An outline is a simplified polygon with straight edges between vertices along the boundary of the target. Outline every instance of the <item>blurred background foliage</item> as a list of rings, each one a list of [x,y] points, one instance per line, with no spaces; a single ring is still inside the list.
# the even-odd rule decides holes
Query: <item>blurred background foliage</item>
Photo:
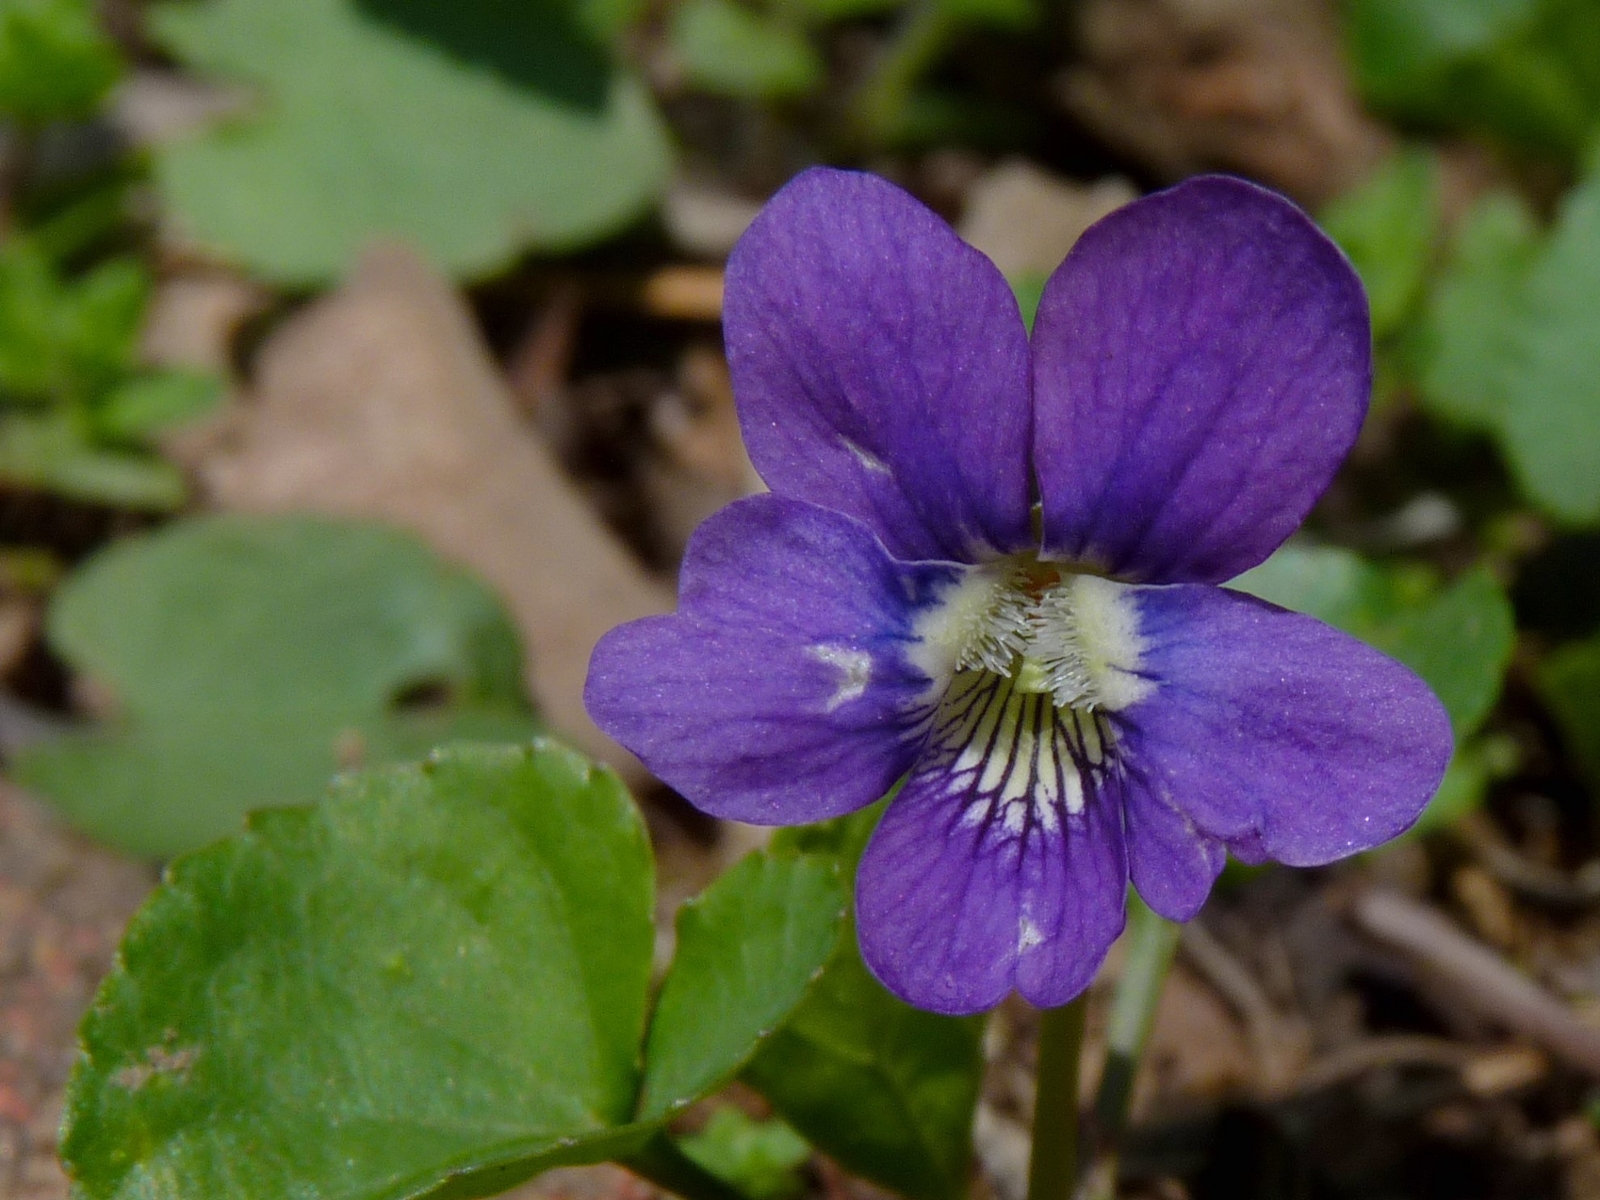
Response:
[[[1575,0],[303,0],[0,0],[0,747],[11,775],[94,835],[135,854],[165,857],[235,828],[251,807],[311,800],[336,768],[406,758],[453,736],[522,739],[541,721],[584,744],[573,679],[551,683],[540,665],[588,649],[564,612],[661,609],[693,522],[755,485],[741,451],[716,330],[721,260],[764,197],[816,161],[879,170],[914,190],[1002,265],[1026,313],[1074,234],[1117,203],[1200,170],[1232,170],[1280,189],[1309,209],[1349,255],[1369,289],[1379,368],[1373,411],[1356,452],[1300,536],[1236,585],[1327,620],[1412,665],[1446,701],[1459,743],[1449,776],[1418,831],[1432,848],[1485,837],[1563,881],[1600,850],[1600,3]],[[804,1142],[785,1125],[722,1117],[687,1148],[758,1197],[794,1195]],[[411,293],[361,256],[380,242],[409,245],[447,284]],[[440,339],[396,337],[359,296],[389,296]],[[387,398],[408,379],[431,396],[431,426]],[[489,489],[470,514],[435,474]],[[504,424],[451,404],[482,392]],[[527,454],[560,466],[530,492]],[[486,451],[448,473],[454,439]]]

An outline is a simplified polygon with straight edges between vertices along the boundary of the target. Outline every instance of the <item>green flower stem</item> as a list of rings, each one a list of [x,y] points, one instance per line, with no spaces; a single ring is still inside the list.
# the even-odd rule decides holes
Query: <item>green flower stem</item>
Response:
[[[1123,974],[1118,984],[1107,1028],[1107,1057],[1095,1103],[1095,1129],[1099,1152],[1095,1177],[1114,1181],[1116,1153],[1127,1122],[1134,1080],[1152,1028],[1163,985],[1178,943],[1180,927],[1156,914],[1131,892],[1127,954]]]
[[[748,1200],[744,1193],[708,1171],[687,1157],[667,1134],[659,1133],[634,1155],[621,1161],[620,1165],[663,1190],[688,1200]]]
[[[1079,1060],[1083,1037],[1086,1005],[1086,994],[1064,1006],[1042,1011],[1039,1041],[1036,1095],[1028,1200],[1071,1200],[1076,1193],[1078,1176],[1078,1100]]]
[[[871,72],[854,97],[849,114],[850,133],[868,148],[876,148],[893,139],[904,123],[908,104],[916,83],[946,49],[961,25],[938,0],[921,0],[909,7],[879,56]]]

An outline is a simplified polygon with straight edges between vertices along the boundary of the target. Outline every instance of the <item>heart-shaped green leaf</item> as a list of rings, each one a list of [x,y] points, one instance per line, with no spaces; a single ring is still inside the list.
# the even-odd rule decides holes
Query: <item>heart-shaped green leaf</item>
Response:
[[[982,1078],[982,1018],[951,1018],[914,1009],[889,993],[862,964],[852,923],[818,982],[794,1016],[765,1043],[743,1075],[782,1116],[817,1147],[851,1171],[918,1200],[956,1200],[967,1192],[972,1124]],[[824,826],[780,831],[774,853],[803,852],[833,854],[849,878],[882,809],[878,806]]]
[[[85,1200],[279,1200],[286,1195],[345,1200],[440,1200],[491,1195],[553,1165],[620,1158],[666,1166],[681,1179],[683,1161],[660,1136],[659,1112],[635,1116],[642,1088],[669,1101],[698,1099],[748,1059],[764,1034],[787,1017],[836,944],[845,897],[830,859],[753,856],[711,887],[682,921],[680,948],[647,1039],[660,1062],[641,1062],[652,948],[652,862],[642,823],[615,776],[543,741],[530,747],[455,747],[422,764],[343,776],[319,806],[258,812],[243,833],[180,860],[136,919],[81,1031],[83,1052],[71,1083],[62,1155]]]
[[[386,528],[315,519],[220,516],[186,522],[110,547],[79,571],[57,593],[47,618],[50,643],[70,665],[116,697],[120,714],[104,728],[31,748],[11,764],[16,776],[92,833],[136,852],[164,855],[191,848],[234,829],[250,808],[313,801],[339,767],[415,757],[452,738],[522,741],[534,731],[520,685],[521,657],[514,629],[489,591],[406,535]]]
[[[256,814],[247,832],[181,860],[133,923],[81,1032],[83,1052],[72,1081],[63,1156],[84,1197],[109,1199],[312,1196],[369,1200],[430,1195],[485,1196],[558,1161],[593,1161],[632,1150],[649,1132],[630,1128],[651,955],[652,865],[643,826],[618,780],[568,751],[542,744],[535,748],[462,748],[425,764],[345,777],[320,806]]]
[[[648,1121],[668,1116],[732,1076],[801,999],[835,948],[848,901],[835,864],[825,859],[751,855],[732,868],[701,896],[685,904],[678,915],[676,957],[664,983],[651,1025],[640,1117]]]
[[[154,13],[153,30],[160,41],[190,66],[257,88],[260,108],[251,118],[159,152],[156,175],[189,232],[269,278],[292,284],[318,283],[339,274],[368,240],[383,236],[409,239],[444,268],[472,277],[494,272],[527,248],[565,248],[609,234],[640,214],[664,182],[671,154],[663,127],[640,83],[616,71],[579,6],[564,3],[508,4],[494,0],[209,0],[202,4],[167,4]]]

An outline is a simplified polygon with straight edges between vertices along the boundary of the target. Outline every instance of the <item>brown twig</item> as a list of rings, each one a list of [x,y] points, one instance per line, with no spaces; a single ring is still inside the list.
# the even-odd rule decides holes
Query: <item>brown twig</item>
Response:
[[[1198,921],[1183,927],[1180,946],[1186,958],[1244,1022],[1251,1045],[1261,1069],[1261,1092],[1271,1095],[1283,1091],[1297,1074],[1307,1052],[1309,1039],[1300,1023],[1278,1012],[1253,974]]]
[[[1542,1045],[1573,1066],[1600,1077],[1600,1030],[1581,1022],[1569,1008],[1496,953],[1471,938],[1434,911],[1393,892],[1375,889],[1357,898],[1351,908],[1352,919],[1364,932],[1402,952],[1449,987],[1465,1006]]]
[[[1481,814],[1474,813],[1463,817],[1452,826],[1451,832],[1498,882],[1523,895],[1550,904],[1569,906],[1588,906],[1600,900],[1600,861],[1591,861],[1570,874],[1527,858],[1506,842],[1490,821]]]

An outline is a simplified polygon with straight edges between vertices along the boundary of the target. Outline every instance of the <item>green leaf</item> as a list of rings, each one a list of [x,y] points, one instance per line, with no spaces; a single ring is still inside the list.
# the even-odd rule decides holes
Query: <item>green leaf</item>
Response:
[[[1458,747],[1437,792],[1418,819],[1413,832],[1424,833],[1448,827],[1460,817],[1480,806],[1490,783],[1513,773],[1517,767],[1519,751],[1514,740],[1504,736],[1491,735],[1471,739]]]
[[[1600,635],[1564,646],[1547,659],[1536,675],[1539,691],[1560,726],[1567,749],[1594,785],[1600,788]]]
[[[835,863],[824,858],[758,855],[748,856],[679,911],[676,958],[665,980],[649,1032],[646,1073],[640,1107],[642,1121],[667,1117],[735,1074],[779,1022],[795,1008],[836,947],[847,900]]]
[[[1400,330],[1419,301],[1440,228],[1437,169],[1430,153],[1410,149],[1392,157],[1360,187],[1327,206],[1320,222],[1352,260],[1369,294],[1374,336],[1381,339]]]
[[[1468,426],[1489,431],[1497,429],[1507,407],[1521,289],[1540,246],[1537,228],[1524,205],[1509,193],[1496,192],[1481,199],[1464,222],[1428,304],[1418,348],[1422,397],[1431,411]]]
[[[1515,643],[1514,614],[1503,589],[1488,571],[1480,567],[1463,576],[1438,596],[1401,614],[1391,622],[1368,631],[1372,643],[1412,668],[1432,687],[1450,715],[1458,741],[1479,728],[1497,700]]]
[[[558,3],[529,5],[480,0],[443,5],[414,0],[211,0],[199,5],[164,4],[154,12],[153,31],[163,44],[191,67],[256,86],[263,100],[257,117],[158,152],[156,176],[190,233],[271,279],[290,284],[316,284],[338,274],[365,243],[378,236],[406,237],[448,270],[475,277],[501,269],[525,249],[564,249],[608,235],[639,215],[663,185],[671,156],[663,126],[640,83],[614,70],[582,14]]]
[[[600,1160],[629,1153],[650,1133],[630,1124],[651,957],[651,859],[642,823],[617,779],[571,753],[544,743],[534,748],[465,748],[441,753],[427,764],[344,777],[318,807],[257,813],[246,832],[177,862],[128,930],[114,969],[84,1023],[67,1108],[62,1157],[85,1200],[320,1197],[360,1200],[491,1195],[553,1164]]]
[[[1048,277],[1041,274],[1033,274],[1009,281],[1020,310],[1025,325],[1031,333]]]
[[[1600,176],[1597,172],[1568,194],[1547,244],[1532,267],[1515,307],[1514,333],[1516,353],[1505,369],[1506,406],[1502,423],[1502,439],[1524,493],[1559,518],[1581,523],[1600,520],[1600,302]]]
[[[766,1042],[744,1073],[745,1080],[765,1096],[779,1114],[822,1151],[852,1172],[919,1200],[956,1200],[967,1191],[972,1122],[982,1078],[982,1018],[952,1018],[917,1010],[890,994],[870,973],[860,958],[853,924],[848,926],[820,980],[793,1017]],[[773,853],[834,853],[849,878],[883,808],[882,804],[821,826],[779,831]]]
[[[817,986],[795,1016],[768,1040],[744,1074],[746,1081],[763,1094],[786,1120],[842,1166],[888,1188],[925,1200],[953,1200],[966,1194],[972,1121],[981,1081],[983,1018],[950,1018],[913,1009],[888,993],[861,963],[852,926]]]
[[[898,0],[790,0],[794,9],[812,23],[821,24],[880,16],[894,12],[901,6]]]
[[[94,109],[121,73],[121,60],[115,45],[99,26],[89,0],[0,0],[0,112],[29,124],[85,115]]]
[[[820,57],[802,33],[771,18],[760,16],[732,0],[685,0],[674,9],[669,27],[670,43],[691,84],[710,93],[736,97],[777,98],[807,94],[822,81],[825,69]]]
[[[0,388],[12,402],[39,406],[74,407],[91,400],[133,368],[137,338],[152,284],[148,270],[135,259],[109,259],[75,280],[64,280],[40,246],[25,236],[0,246]]]
[[[1030,29],[1039,22],[1041,12],[1036,0],[936,0],[939,10],[963,24],[986,26],[1015,31]]]
[[[1515,642],[1514,617],[1504,590],[1485,569],[1472,570],[1440,593],[1427,579],[1380,567],[1340,548],[1286,545],[1260,566],[1234,579],[1230,586],[1288,608],[1308,613],[1365,641],[1411,667],[1434,690],[1449,713],[1458,743],[1479,727],[1497,699]]]
[[[129,442],[137,442],[165,430],[194,420],[212,411],[222,400],[224,393],[222,381],[213,374],[192,371],[170,370],[149,373],[133,377],[115,388],[99,402],[92,417],[96,430],[101,436]]]
[[[1593,130],[1600,107],[1600,13],[1590,0],[1353,0],[1346,7],[1351,57],[1362,94],[1373,106],[1406,120],[1446,128],[1472,128],[1496,135],[1524,154],[1532,149],[1573,160]]]
[[[797,1170],[810,1156],[810,1147],[793,1129],[778,1120],[756,1121],[735,1108],[718,1109],[701,1132],[680,1140],[682,1152],[702,1167],[735,1186],[753,1200],[789,1200],[806,1190]]]
[[[12,485],[47,491],[85,501],[145,511],[169,511],[180,507],[186,499],[187,488],[181,474],[168,463],[146,452],[103,448],[90,440],[69,413],[0,414],[0,480]]]
[[[313,800],[334,771],[355,761],[376,763],[412,757],[451,739],[524,740],[533,731],[520,686],[521,658],[514,629],[489,591],[399,531],[316,519],[219,516],[185,522],[105,549],[68,580],[53,599],[46,624],[50,643],[69,665],[115,695],[121,711],[106,727],[31,748],[12,763],[14,775],[92,833],[135,852],[167,856],[234,830],[249,809]]]

